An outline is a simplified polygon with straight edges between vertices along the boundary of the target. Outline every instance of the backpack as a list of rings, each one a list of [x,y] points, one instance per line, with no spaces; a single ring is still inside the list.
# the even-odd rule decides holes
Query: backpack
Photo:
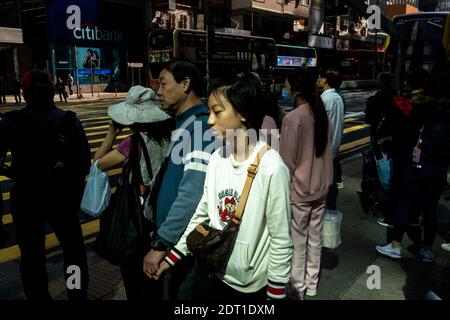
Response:
[[[10,112],[7,116],[13,117],[14,122],[11,147],[12,158],[11,177],[16,183],[34,187],[37,183],[57,192],[63,190],[67,193],[74,193],[77,197],[81,194],[85,177],[89,171],[90,163],[90,152],[88,142],[83,130],[79,130],[78,120],[74,112],[54,108],[45,113],[29,112],[22,110]]]

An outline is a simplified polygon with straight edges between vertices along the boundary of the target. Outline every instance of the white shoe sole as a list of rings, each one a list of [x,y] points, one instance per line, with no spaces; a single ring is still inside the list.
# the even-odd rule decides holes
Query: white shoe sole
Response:
[[[389,257],[395,259],[401,259],[401,254],[400,256],[396,254],[389,252],[385,251],[378,246],[376,248],[377,252],[381,254]]]

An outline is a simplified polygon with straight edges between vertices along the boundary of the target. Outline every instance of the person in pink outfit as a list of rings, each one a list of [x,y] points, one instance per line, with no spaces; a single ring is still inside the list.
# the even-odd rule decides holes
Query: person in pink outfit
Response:
[[[294,99],[296,108],[284,117],[281,130],[280,153],[290,172],[291,180],[291,198],[292,220],[291,234],[294,244],[294,250],[291,268],[291,274],[287,293],[290,298],[296,300],[303,299],[304,295],[313,296],[317,294],[317,290],[322,244],[322,227],[327,193],[332,181],[332,171],[331,136],[332,128],[322,101],[316,93],[314,77],[306,70],[300,69],[290,73],[287,78],[285,84],[290,96]]]

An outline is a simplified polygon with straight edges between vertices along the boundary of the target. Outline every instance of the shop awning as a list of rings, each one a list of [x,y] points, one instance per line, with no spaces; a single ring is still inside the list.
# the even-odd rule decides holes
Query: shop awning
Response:
[[[22,29],[18,28],[12,28],[0,27],[0,43],[13,44],[23,44],[23,36]]]

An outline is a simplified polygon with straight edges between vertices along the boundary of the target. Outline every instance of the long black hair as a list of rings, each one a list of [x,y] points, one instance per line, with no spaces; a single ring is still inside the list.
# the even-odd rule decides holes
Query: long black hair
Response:
[[[135,132],[142,132],[146,134],[150,138],[156,141],[158,144],[163,145],[164,142],[170,141],[172,131],[175,129],[175,121],[171,118],[166,120],[152,123],[134,123],[128,127]]]
[[[299,96],[305,99],[310,106],[314,117],[314,137],[315,153],[316,157],[320,157],[325,151],[328,141],[328,133],[329,121],[324,104],[320,96],[316,91],[316,82],[314,77],[310,72],[303,69],[297,69],[288,73],[287,80],[290,85],[292,93],[295,93],[294,100],[298,100]]]

